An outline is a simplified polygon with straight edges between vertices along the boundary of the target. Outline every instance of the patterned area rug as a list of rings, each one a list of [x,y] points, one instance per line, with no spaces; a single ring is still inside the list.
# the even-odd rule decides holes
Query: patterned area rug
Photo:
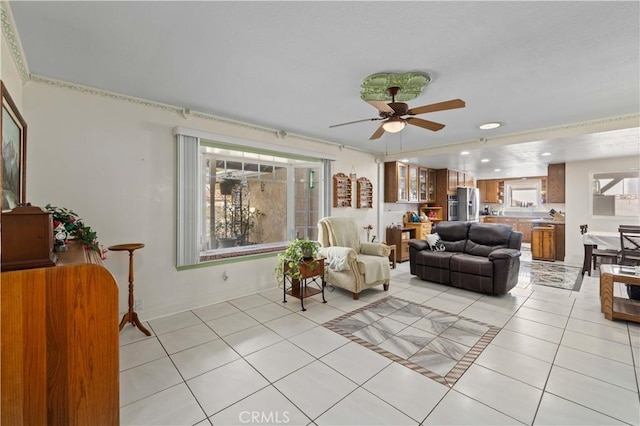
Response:
[[[451,387],[483,351],[500,330],[500,328],[424,305],[421,305],[392,296],[380,300],[348,313],[324,324],[323,326],[390,359],[443,384]]]
[[[540,285],[559,288],[578,292],[581,286],[583,277],[582,268],[546,262],[539,262],[533,261],[531,262],[521,262],[519,277],[519,282],[528,279],[530,284]]]

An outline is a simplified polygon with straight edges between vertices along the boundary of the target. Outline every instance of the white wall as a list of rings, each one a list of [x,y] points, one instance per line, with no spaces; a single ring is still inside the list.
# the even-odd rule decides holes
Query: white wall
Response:
[[[2,39],[0,51],[0,78],[5,86],[20,112],[24,117],[24,112],[22,106],[22,83],[10,50],[3,33],[1,32],[0,38]]]
[[[138,313],[144,320],[248,294],[274,286],[275,255],[264,259],[237,262],[198,268],[178,272],[175,267],[175,173],[176,161],[173,128],[179,126],[275,144],[294,145],[299,148],[326,152],[336,155],[333,171],[349,173],[354,166],[359,177],[366,176],[378,187],[377,165],[371,155],[323,143],[317,143],[291,136],[281,139],[273,132],[194,117],[188,120],[176,112],[43,83],[31,82],[23,89],[24,116],[29,125],[27,177],[27,201],[40,206],[48,203],[73,209],[98,233],[100,243],[106,246],[128,242],[143,242],[147,247],[135,252],[135,297],[144,300],[144,309]],[[115,276],[120,286],[120,311],[126,310],[128,261],[126,252],[111,252],[104,264]],[[334,215],[353,215],[360,224],[377,223],[377,210],[348,208],[333,210]],[[225,283],[221,278],[224,271],[230,277]],[[378,202],[379,191],[375,192],[374,203]]]
[[[565,263],[581,265],[584,258],[584,251],[579,228],[580,224],[587,224],[590,231],[596,231],[617,232],[619,224],[640,224],[640,217],[613,218],[607,219],[590,217],[589,210],[589,199],[591,192],[590,172],[628,171],[634,168],[637,172],[640,162],[640,153],[630,153],[636,155],[630,155],[626,157],[566,163],[566,204],[566,234],[565,241],[566,250]]]

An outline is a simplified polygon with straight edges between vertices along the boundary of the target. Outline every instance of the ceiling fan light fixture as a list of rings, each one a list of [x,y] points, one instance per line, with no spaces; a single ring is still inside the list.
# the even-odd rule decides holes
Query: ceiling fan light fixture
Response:
[[[392,133],[396,133],[401,131],[406,125],[405,121],[402,120],[398,118],[391,118],[382,124],[383,129],[387,132]]]

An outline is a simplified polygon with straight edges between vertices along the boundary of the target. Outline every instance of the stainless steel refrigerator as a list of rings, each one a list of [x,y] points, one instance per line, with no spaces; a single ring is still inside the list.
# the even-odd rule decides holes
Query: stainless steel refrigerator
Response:
[[[458,220],[463,221],[479,221],[479,193],[477,188],[471,187],[457,187],[457,196],[459,205]]]

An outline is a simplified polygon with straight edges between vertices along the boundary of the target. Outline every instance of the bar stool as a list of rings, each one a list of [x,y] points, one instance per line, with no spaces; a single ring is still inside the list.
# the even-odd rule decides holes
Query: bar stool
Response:
[[[119,325],[119,329],[122,330],[127,323],[131,323],[141,331],[148,336],[152,335],[141,323],[136,312],[134,310],[134,284],[133,261],[133,255],[135,250],[145,247],[144,243],[127,243],[125,244],[121,244],[108,247],[110,251],[129,251],[129,267],[128,308],[128,312],[125,313]]]

